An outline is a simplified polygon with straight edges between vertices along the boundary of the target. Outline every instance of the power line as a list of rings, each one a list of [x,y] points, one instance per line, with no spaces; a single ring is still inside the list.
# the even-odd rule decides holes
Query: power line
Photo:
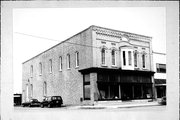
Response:
[[[33,37],[43,39],[54,41],[60,41],[58,40],[49,38],[37,36],[36,35],[32,35],[19,32],[14,32],[14,33],[23,35]]]
[[[43,39],[54,41],[56,41],[60,42],[60,40],[48,38],[39,36],[33,35],[28,34],[19,32],[14,32],[14,33],[27,36],[38,38]],[[102,49],[102,47],[93,46],[89,45],[85,45],[77,43],[74,43],[66,41],[61,41],[63,42],[71,44],[76,45],[87,47],[97,48],[98,49]],[[158,54],[167,55],[165,53],[155,52],[154,51],[151,53]],[[107,48],[105,49],[107,50],[111,50],[113,49]],[[114,50],[117,51],[121,51],[119,50]],[[143,53],[138,53],[141,54],[145,54]],[[149,54],[151,54],[150,52]]]

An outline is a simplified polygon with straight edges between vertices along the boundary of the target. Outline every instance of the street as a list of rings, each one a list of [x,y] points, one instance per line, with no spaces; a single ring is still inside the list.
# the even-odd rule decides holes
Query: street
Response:
[[[69,119],[74,120],[81,120],[83,119],[88,120],[101,119],[106,120],[117,119],[121,118],[123,120],[129,119],[132,120],[137,120],[135,119],[142,120],[166,120],[166,106],[148,106],[142,107],[122,108],[104,108],[94,109],[76,108],[75,106],[73,107],[67,107],[53,108],[49,108],[31,107],[32,108],[26,107],[15,107],[14,110],[14,120],[57,120],[55,119],[61,120],[65,119],[65,120]]]

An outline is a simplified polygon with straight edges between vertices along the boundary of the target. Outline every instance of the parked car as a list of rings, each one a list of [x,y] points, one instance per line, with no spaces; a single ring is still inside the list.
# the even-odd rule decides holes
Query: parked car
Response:
[[[166,105],[166,96],[165,96],[161,98],[159,102],[159,104],[164,105]]]
[[[29,107],[36,106],[40,106],[40,102],[36,99],[31,99],[27,102],[22,103],[22,105],[23,107],[28,106]]]
[[[42,108],[46,106],[50,108],[51,107],[56,107],[54,106],[60,107],[63,103],[62,97],[60,96],[51,96],[49,97],[45,97],[45,99],[41,102],[41,106]]]

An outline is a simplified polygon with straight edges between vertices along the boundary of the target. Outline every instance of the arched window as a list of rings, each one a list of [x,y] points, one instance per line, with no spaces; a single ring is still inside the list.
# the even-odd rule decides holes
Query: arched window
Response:
[[[47,83],[45,81],[43,84],[43,95],[46,96],[47,96]]]
[[[39,66],[39,75],[42,75],[42,63],[40,61]]]
[[[67,54],[67,69],[70,69],[70,54]]]
[[[31,83],[31,90],[30,88],[31,92],[31,98],[33,98],[33,85]]]
[[[49,72],[52,73],[52,59],[50,59],[49,62]]]
[[[137,51],[135,51],[134,54],[134,67],[137,67],[137,61],[138,63],[137,58]]]
[[[60,55],[59,60],[59,71],[62,71],[62,57]]]
[[[105,48],[102,48],[101,53],[101,61],[103,65],[105,65],[105,61],[106,63],[105,58]]]
[[[77,68],[78,66],[79,68],[79,52],[77,52],[75,53],[76,59],[76,63],[75,63]]]
[[[112,57],[112,65],[115,66],[116,64],[116,56],[114,48],[111,53]]]
[[[26,101],[30,100],[29,99],[29,91],[28,84],[26,84]]]
[[[145,59],[146,55],[144,52],[142,55],[142,67],[145,68],[147,66],[145,65],[146,63]]]
[[[30,70],[30,76],[33,77],[33,65],[31,65]]]

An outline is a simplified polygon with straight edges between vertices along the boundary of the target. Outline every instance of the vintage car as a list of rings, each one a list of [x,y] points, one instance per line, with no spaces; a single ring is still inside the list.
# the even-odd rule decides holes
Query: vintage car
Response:
[[[37,106],[39,107],[40,106],[40,102],[36,99],[30,99],[29,101],[22,103],[22,105],[23,107],[28,106],[28,107]]]
[[[46,106],[50,108],[51,107],[60,107],[63,103],[62,97],[60,96],[52,96],[48,97],[45,97],[41,103],[41,106],[42,108]]]

